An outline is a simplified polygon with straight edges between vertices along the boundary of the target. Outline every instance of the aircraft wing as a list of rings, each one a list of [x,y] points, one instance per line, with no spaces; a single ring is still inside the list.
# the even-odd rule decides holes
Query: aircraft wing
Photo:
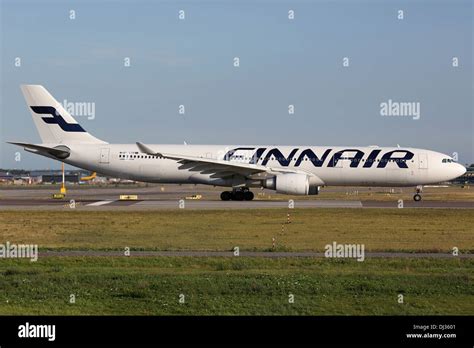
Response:
[[[178,169],[185,169],[202,173],[203,174],[211,174],[211,177],[216,178],[220,178],[239,174],[245,177],[250,177],[256,175],[261,178],[262,176],[271,175],[275,175],[278,173],[303,173],[307,175],[312,175],[307,172],[282,168],[275,168],[254,164],[237,162],[233,162],[222,160],[184,155],[158,152],[137,141],[137,145],[140,151],[149,155],[158,156],[169,159],[173,159],[182,164]]]

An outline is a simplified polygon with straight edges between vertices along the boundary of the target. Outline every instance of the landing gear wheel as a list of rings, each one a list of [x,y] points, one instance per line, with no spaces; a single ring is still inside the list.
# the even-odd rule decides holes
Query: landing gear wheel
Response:
[[[418,193],[413,196],[414,201],[419,202],[417,201],[421,201],[422,198],[420,194],[419,195]]]
[[[232,193],[228,191],[223,191],[225,192],[222,192],[220,196],[221,200],[226,201],[228,201],[232,199]]]
[[[253,192],[249,191],[245,191],[244,194],[244,198],[246,201],[250,201],[253,200],[254,196]]]
[[[236,191],[234,192],[233,193],[233,200],[238,201],[243,201],[245,197],[243,191]]]

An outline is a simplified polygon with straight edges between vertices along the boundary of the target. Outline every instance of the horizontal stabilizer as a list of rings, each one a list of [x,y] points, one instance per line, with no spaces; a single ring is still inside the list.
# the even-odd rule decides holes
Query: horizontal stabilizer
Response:
[[[53,148],[40,145],[31,144],[18,142],[9,142],[7,143],[19,146],[24,147],[26,151],[42,154],[48,154],[60,159],[66,159],[70,154],[70,150],[65,146],[53,147]]]

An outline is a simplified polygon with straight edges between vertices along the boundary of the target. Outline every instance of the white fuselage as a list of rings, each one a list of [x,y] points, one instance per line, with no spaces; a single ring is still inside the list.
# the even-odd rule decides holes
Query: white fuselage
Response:
[[[160,145],[148,145],[164,153],[173,153],[207,159],[222,160],[241,163],[251,163],[273,168],[286,168],[316,175],[325,185],[398,186],[412,186],[436,183],[453,179],[464,173],[466,168],[453,162],[449,156],[434,151],[411,148],[320,146],[303,146],[227,145]],[[211,173],[188,168],[177,160],[148,155],[140,151],[135,144],[73,144],[65,144],[70,150],[70,155],[64,162],[78,167],[110,176],[139,181],[157,183],[195,183],[229,187],[241,182],[233,174],[231,178],[214,177]],[[262,186],[258,181],[247,181],[247,186]]]

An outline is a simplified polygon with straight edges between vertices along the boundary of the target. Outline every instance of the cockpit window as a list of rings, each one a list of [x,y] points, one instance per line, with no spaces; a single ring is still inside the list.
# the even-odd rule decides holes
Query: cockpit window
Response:
[[[452,159],[448,158],[444,158],[443,160],[442,158],[442,163],[452,163],[455,161]]]

